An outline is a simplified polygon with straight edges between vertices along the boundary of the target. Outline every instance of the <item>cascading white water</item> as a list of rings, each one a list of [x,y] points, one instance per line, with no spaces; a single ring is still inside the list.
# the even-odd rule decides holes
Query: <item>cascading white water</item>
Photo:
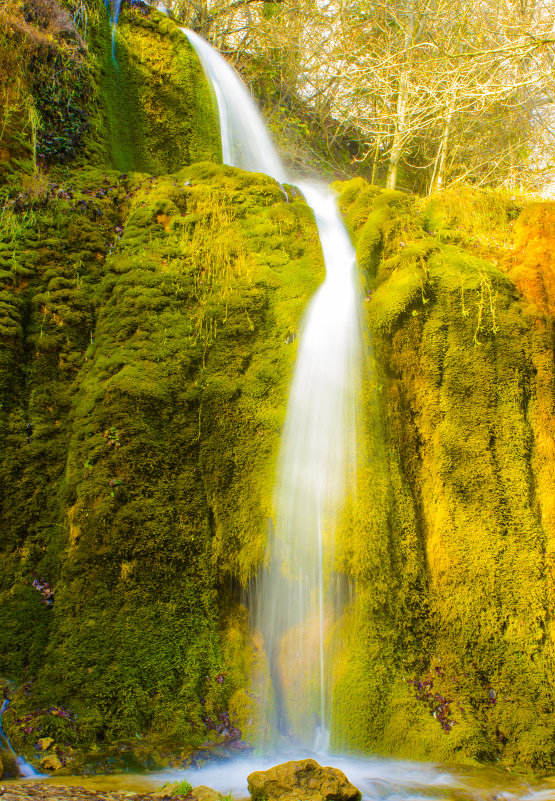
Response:
[[[326,579],[333,571],[335,529],[349,482],[354,486],[356,470],[356,426],[361,342],[359,314],[360,301],[354,251],[336,208],[333,196],[322,188],[301,183],[300,188],[315,214],[326,267],[326,279],[310,303],[301,329],[299,347],[281,443],[279,465],[275,491],[275,523],[268,545],[268,567],[262,577],[257,602],[256,619],[263,634],[281,710],[280,727],[303,737],[311,737],[315,750],[325,750],[327,743],[328,716],[326,705],[324,653],[325,625],[335,608]],[[289,698],[281,696],[277,674],[286,672],[291,676]],[[311,719],[307,717],[306,694],[312,695]]]
[[[205,72],[211,83],[216,97],[219,113],[223,163],[254,172],[262,172],[282,183],[286,180],[286,173],[255,104],[246,88],[237,74],[221,55],[202,38],[184,27],[182,31],[187,37],[197,53]]]
[[[334,557],[334,532],[348,486],[354,488],[356,481],[356,414],[361,353],[360,296],[355,254],[328,187],[303,183],[298,184],[315,216],[326,266],[326,278],[309,305],[300,333],[299,348],[281,443],[278,474],[276,483],[274,525],[269,533],[267,565],[260,578],[255,615],[256,625],[263,635],[276,695],[280,728],[307,741],[318,735],[316,746],[326,747],[327,717],[325,683],[325,630],[331,607],[327,577],[332,574]],[[254,102],[236,72],[210,45],[193,32],[182,29],[195,49],[212,84],[219,111],[224,163],[266,174],[282,183],[288,178]],[[295,690],[284,686],[284,672],[294,677]]]

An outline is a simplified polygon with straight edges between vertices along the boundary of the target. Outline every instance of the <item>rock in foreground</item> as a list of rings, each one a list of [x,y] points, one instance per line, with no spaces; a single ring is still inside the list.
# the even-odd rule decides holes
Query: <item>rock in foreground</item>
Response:
[[[266,771],[260,771],[254,772],[248,776],[248,789],[254,801],[273,801],[273,799],[297,799],[301,801],[318,801],[323,798],[332,801],[360,801],[361,793],[347,778],[341,770],[330,767],[321,767],[313,758],[297,761],[290,761],[276,766]]]

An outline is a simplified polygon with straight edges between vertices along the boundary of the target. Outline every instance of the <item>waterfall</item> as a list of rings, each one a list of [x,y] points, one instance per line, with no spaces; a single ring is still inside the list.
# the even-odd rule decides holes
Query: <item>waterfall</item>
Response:
[[[356,430],[361,352],[360,295],[355,254],[331,193],[325,186],[301,182],[297,184],[315,215],[326,268],[326,279],[310,302],[301,327],[299,346],[280,449],[278,472],[274,494],[274,521],[269,532],[267,560],[258,583],[255,622],[263,636],[273,682],[280,730],[318,748],[326,748],[329,714],[326,687],[326,633],[333,617],[334,535],[346,495],[356,487]],[[234,70],[211,46],[191,31],[182,29],[197,53],[211,83],[219,110],[224,163],[251,171],[262,172],[283,183],[288,177],[252,98]]]
[[[223,163],[254,172],[262,172],[274,178],[281,184],[286,180],[286,173],[256,106],[248,91],[235,71],[218,52],[199,36],[190,30],[183,28],[182,32],[186,35],[196,52],[215,93],[219,115],[222,145]]]
[[[111,30],[112,56],[112,61],[117,71],[119,69],[115,53],[115,39],[121,7],[122,0],[104,0],[105,6],[109,17]]]

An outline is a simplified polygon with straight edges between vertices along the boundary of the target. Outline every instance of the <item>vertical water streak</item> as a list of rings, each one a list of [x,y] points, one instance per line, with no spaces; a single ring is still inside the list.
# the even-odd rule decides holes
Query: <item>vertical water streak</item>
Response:
[[[309,304],[301,329],[297,357],[280,448],[279,465],[274,494],[274,521],[268,533],[267,561],[260,577],[255,617],[256,627],[262,632],[275,692],[279,728],[308,742],[316,736],[321,750],[326,748],[328,722],[325,651],[326,628],[331,619],[334,605],[328,579],[333,574],[335,555],[334,536],[346,497],[356,486],[357,409],[361,353],[360,295],[355,254],[332,195],[326,187],[303,182],[297,184],[315,215],[326,268],[326,279]],[[224,163],[251,171],[263,172],[282,183],[288,178],[252,98],[238,76],[222,56],[196,34],[182,28],[197,53],[213,88],[219,111]]]
[[[304,741],[318,731],[321,743],[329,724],[325,686],[324,652],[326,623],[331,623],[335,605],[328,579],[334,573],[335,534],[345,498],[356,483],[357,411],[361,350],[360,301],[354,252],[331,195],[302,182],[300,187],[315,215],[326,265],[326,279],[309,304],[301,330],[294,375],[289,397],[281,445],[275,493],[275,530],[268,543],[269,557],[258,600],[257,620],[264,636],[271,667],[281,664],[279,674],[290,674],[289,701],[282,699],[282,730],[289,732],[291,727]],[[296,638],[297,648],[292,648],[288,631],[299,626]],[[311,717],[306,714],[305,698],[312,695]],[[312,645],[315,629],[318,633],[318,649],[315,654]],[[319,697],[314,691],[313,683],[318,685]]]
[[[105,6],[109,16],[111,31],[111,57],[116,70],[119,70],[119,66],[115,54],[115,40],[122,0],[104,0]]]

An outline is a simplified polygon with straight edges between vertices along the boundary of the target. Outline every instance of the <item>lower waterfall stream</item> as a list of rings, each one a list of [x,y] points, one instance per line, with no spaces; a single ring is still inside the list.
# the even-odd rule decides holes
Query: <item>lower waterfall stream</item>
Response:
[[[0,707],[0,748],[5,751],[12,754],[22,777],[27,778],[35,779],[41,775],[27,762],[20,756],[16,755],[9,739],[2,728],[2,717],[4,713],[9,705],[9,701],[4,699]]]

